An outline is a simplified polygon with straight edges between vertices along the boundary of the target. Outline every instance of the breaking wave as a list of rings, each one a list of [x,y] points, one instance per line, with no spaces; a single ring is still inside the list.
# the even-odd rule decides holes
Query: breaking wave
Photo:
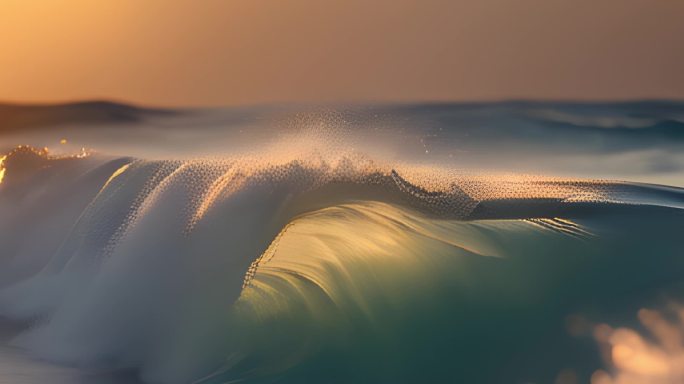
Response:
[[[150,160],[83,153],[77,156],[52,157],[45,151],[21,146],[4,157],[0,197],[0,314],[29,325],[12,343],[55,363],[100,369],[135,371],[142,381],[153,383],[306,382],[508,382],[510,378],[548,383],[570,371],[580,377],[599,370],[610,379],[595,343],[575,343],[562,324],[578,313],[599,320],[634,308],[613,304],[625,298],[678,287],[682,270],[679,230],[683,221],[684,193],[676,188],[618,182],[548,178],[511,174],[466,174],[451,169],[375,161],[357,153],[323,157],[312,151],[280,156],[247,155],[231,158],[196,160]]]

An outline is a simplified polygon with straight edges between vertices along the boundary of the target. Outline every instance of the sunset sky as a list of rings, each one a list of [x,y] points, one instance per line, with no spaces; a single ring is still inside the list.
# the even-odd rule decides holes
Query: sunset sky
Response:
[[[257,0],[1,0],[0,5],[0,102],[50,102],[102,98],[165,106],[205,106],[284,102],[484,100],[519,98],[550,99],[585,99],[684,98],[684,0],[669,0]]]

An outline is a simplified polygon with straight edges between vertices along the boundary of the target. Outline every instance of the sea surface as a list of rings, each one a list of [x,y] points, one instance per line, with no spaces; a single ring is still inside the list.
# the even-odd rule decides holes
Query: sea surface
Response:
[[[286,106],[170,110],[98,101],[59,105],[0,105],[0,382],[13,384],[272,383],[529,383],[580,384],[682,383],[684,372],[684,102],[664,101],[606,103],[516,102],[439,104]]]

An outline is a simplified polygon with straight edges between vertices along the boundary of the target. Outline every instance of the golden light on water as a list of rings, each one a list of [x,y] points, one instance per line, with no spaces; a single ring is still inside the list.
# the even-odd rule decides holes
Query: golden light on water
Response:
[[[5,155],[1,157],[0,158],[0,184],[1,184],[4,178],[5,172],[4,162],[7,156]]]
[[[130,167],[131,163],[129,163],[124,165],[115,171],[109,178],[105,183],[101,189],[102,190],[103,190],[115,179],[122,174]]]

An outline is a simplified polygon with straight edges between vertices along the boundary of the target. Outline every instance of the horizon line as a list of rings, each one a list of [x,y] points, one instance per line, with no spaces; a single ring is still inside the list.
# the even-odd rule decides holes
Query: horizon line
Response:
[[[283,107],[347,106],[388,106],[451,105],[505,104],[573,104],[577,105],[584,104],[626,104],[649,103],[673,103],[677,104],[684,103],[684,97],[680,98],[641,97],[637,98],[617,98],[613,99],[607,98],[586,99],[572,98],[531,98],[523,97],[519,98],[473,99],[456,99],[452,100],[444,99],[388,100],[329,101],[316,102],[306,101],[280,101],[247,103],[243,104],[169,105],[132,101],[122,99],[106,97],[85,98],[56,100],[18,101],[0,99],[0,107],[53,107],[100,104],[124,106],[140,109],[186,110],[246,108]]]

